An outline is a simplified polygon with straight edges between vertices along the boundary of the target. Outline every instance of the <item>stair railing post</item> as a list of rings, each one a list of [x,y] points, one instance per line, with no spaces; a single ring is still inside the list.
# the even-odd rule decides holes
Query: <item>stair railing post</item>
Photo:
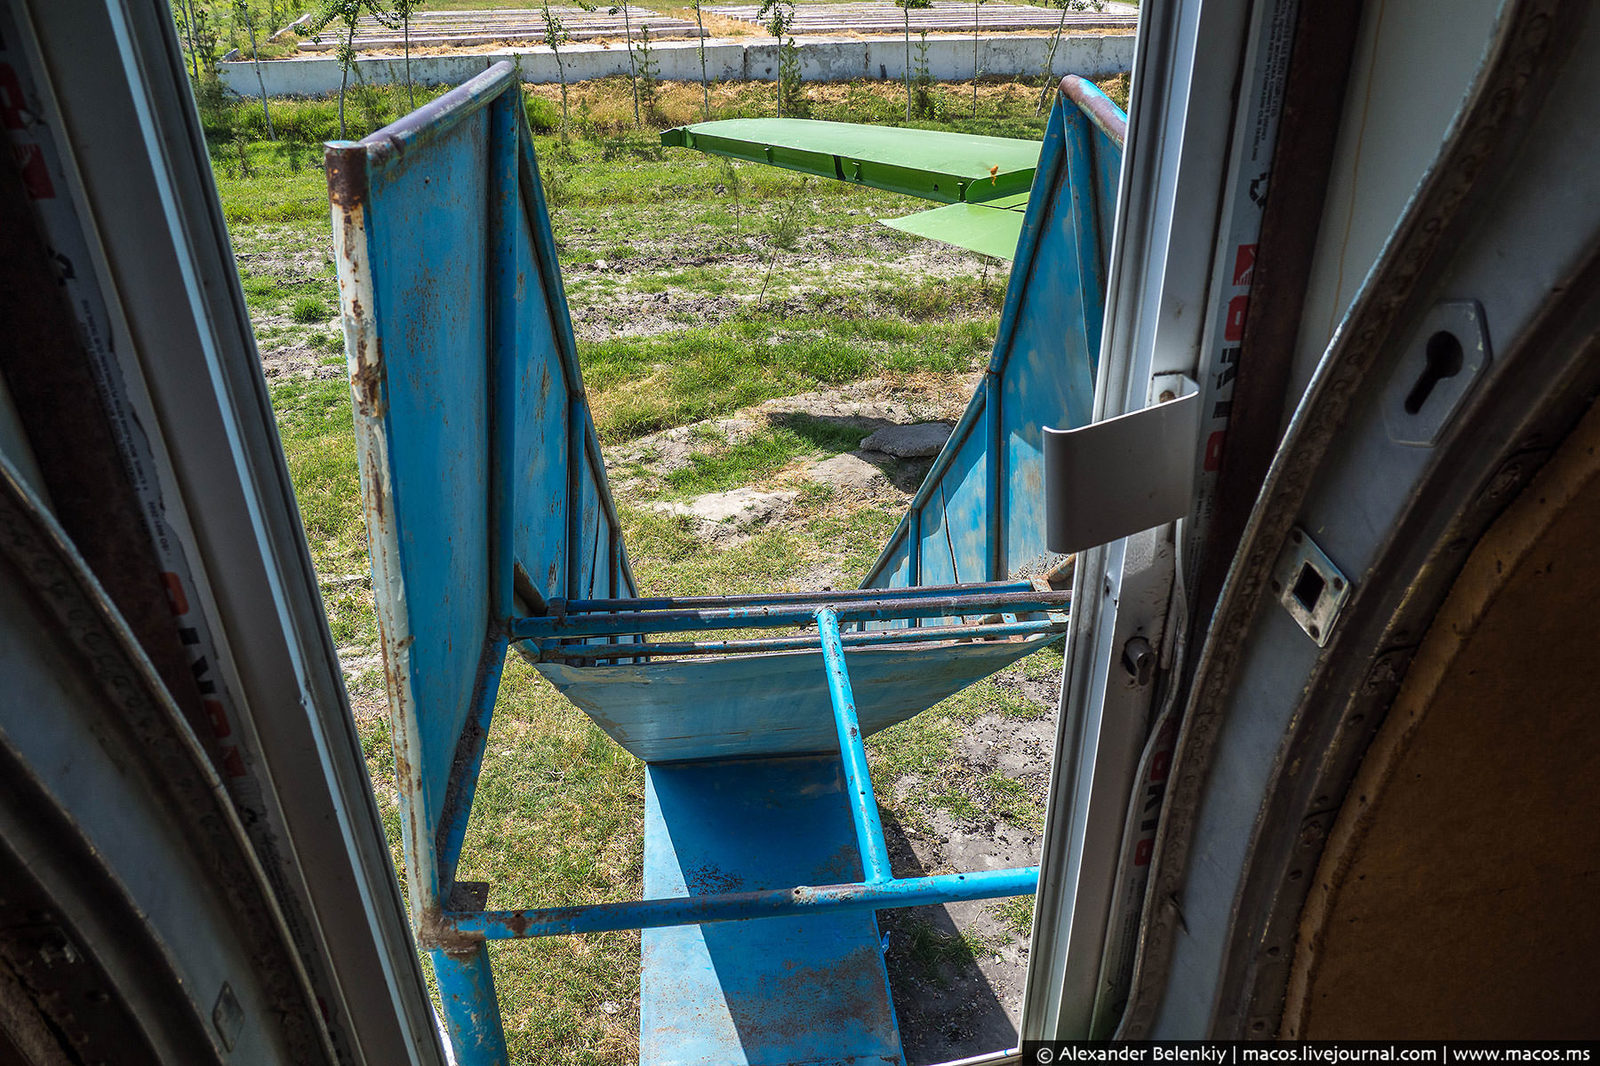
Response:
[[[856,708],[845,662],[837,615],[832,608],[825,607],[816,612],[816,618],[852,812],[866,884],[889,882],[893,877],[877,804],[872,785]]]

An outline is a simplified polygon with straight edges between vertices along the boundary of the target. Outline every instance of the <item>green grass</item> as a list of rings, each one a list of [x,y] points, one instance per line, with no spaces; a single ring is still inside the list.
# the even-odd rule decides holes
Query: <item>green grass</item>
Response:
[[[991,913],[1015,936],[1024,937],[1031,932],[1034,904],[1034,896],[1008,898],[990,906]]]
[[[227,220],[232,223],[316,220],[326,225],[329,212],[326,181],[318,151],[301,146],[262,141],[245,142],[242,149],[245,166],[240,168],[241,146],[233,141],[219,142],[213,140],[210,145],[213,167]]]
[[[836,425],[804,415],[793,415],[779,425],[769,427],[736,444],[716,446],[710,450],[690,453],[688,467],[670,472],[664,480],[676,496],[692,496],[724,490],[765,480],[800,458],[840,453],[856,448],[864,434],[861,430]]]
[[[329,381],[286,380],[272,388],[272,401],[301,517],[316,568],[323,577],[366,573],[368,561],[348,385],[341,379]],[[324,592],[325,604],[335,640],[340,646],[373,644],[377,638],[371,591],[363,587],[344,585]]]
[[[642,891],[643,766],[616,745],[515,656],[507,665],[458,876],[493,884],[490,906],[513,907],[605,902],[639,898]],[[493,945],[499,995],[512,1061],[532,1063],[626,1062],[637,1032],[639,933],[624,932]],[[602,1007],[608,1002],[619,1008],[612,1014]]]
[[[313,296],[302,296],[295,299],[292,310],[292,316],[295,321],[304,324],[324,322],[330,314],[330,309],[320,298]]]
[[[906,954],[925,979],[947,990],[951,985],[951,976],[975,966],[976,960],[992,951],[992,945],[982,937],[958,931],[947,933],[936,928],[929,922],[916,916],[896,921],[893,932],[909,941],[904,947]]]
[[[888,371],[955,371],[973,368],[986,356],[995,328],[994,320],[918,323],[819,314],[786,317],[752,311],[720,325],[643,337],[629,337],[579,346],[598,431],[603,441],[618,441],[730,412],[766,400],[826,386],[845,384]]]

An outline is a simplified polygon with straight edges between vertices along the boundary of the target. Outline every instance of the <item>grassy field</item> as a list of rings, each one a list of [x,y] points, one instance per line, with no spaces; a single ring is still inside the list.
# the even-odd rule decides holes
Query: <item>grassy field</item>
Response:
[[[655,146],[654,131],[634,132],[626,81],[581,86],[573,95],[574,136],[539,135],[538,147],[591,403],[610,454],[631,557],[641,586],[658,593],[761,591],[860,580],[903,507],[796,479],[802,466],[856,448],[860,435],[798,417],[756,423],[737,440],[695,427],[685,463],[669,470],[652,465],[657,434],[779,397],[841,389],[958,410],[994,339],[1007,265],[907,237],[874,222],[923,205],[889,194]],[[280,142],[264,141],[247,105],[206,113],[213,162],[296,491],[398,869],[400,865],[393,765],[376,639],[323,180],[314,142],[337,134],[328,101],[279,102]],[[522,663],[512,660],[492,732],[459,876],[492,882],[491,907],[636,899],[641,887],[642,768]],[[1037,697],[1060,669],[1060,653],[1049,649],[871,741],[886,819],[912,837],[939,822],[1039,828],[1039,786],[964,759],[960,739],[977,722],[1040,722],[1050,713]],[[627,1063],[637,1058],[639,936],[633,932],[493,945],[514,1063]],[[799,486],[791,515],[730,542],[709,542],[691,523],[654,505],[739,486]],[[978,113],[927,122],[942,128],[1039,136],[1031,85],[985,83]],[[935,975],[996,949],[993,940],[910,921],[909,957]],[[895,86],[812,87],[816,116],[890,122],[899,112]],[[373,90],[351,107],[355,137],[398,115],[398,94]],[[766,113],[771,86],[719,86],[721,114]],[[699,86],[664,86],[656,117],[675,123],[698,118]],[[994,905],[993,916],[1015,936],[1027,931],[1027,901]],[[553,105],[548,87],[533,87],[536,125],[550,131]],[[958,101],[967,87],[939,86],[936,91]]]

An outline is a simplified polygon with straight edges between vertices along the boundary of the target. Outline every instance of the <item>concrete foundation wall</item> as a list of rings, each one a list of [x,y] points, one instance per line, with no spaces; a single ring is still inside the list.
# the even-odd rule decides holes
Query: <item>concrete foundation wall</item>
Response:
[[[796,37],[803,80],[815,82],[905,78],[905,45],[902,38],[887,36],[870,38]],[[540,46],[471,54],[414,56],[411,61],[412,80],[423,85],[457,85],[503,59],[519,63],[524,82],[551,84],[560,80],[555,56],[548,47]],[[713,81],[776,81],[779,46],[770,38],[707,39],[705,46],[706,72]],[[1062,37],[1051,67],[1057,76],[1071,73],[1098,79],[1131,69],[1134,35]],[[341,78],[338,60],[329,56],[269,61],[260,64],[268,95],[318,95],[337,92]],[[979,63],[985,75],[1038,76],[1045,73],[1050,37],[1031,35],[1007,35],[979,39]],[[624,46],[574,43],[560,50],[569,83],[629,73],[628,54]],[[972,77],[973,47],[971,35],[928,36],[927,59],[930,75],[938,81],[962,81]],[[661,81],[699,81],[700,61],[694,40],[655,42],[651,47]],[[372,84],[403,84],[406,76],[403,58],[357,58],[351,77]],[[236,93],[253,96],[259,91],[254,64],[247,62],[219,63],[221,83]],[[919,40],[912,38],[912,65],[917,65]]]

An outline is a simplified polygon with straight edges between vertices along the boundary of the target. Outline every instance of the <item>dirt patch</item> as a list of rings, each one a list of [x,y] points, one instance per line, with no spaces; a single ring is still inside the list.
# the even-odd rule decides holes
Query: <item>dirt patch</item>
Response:
[[[982,373],[960,374],[904,374],[879,376],[836,389],[805,393],[767,401],[724,417],[674,427],[606,449],[608,476],[618,501],[633,501],[661,494],[665,477],[690,465],[692,455],[711,446],[740,444],[764,428],[782,426],[798,418],[820,420],[858,432],[863,440],[883,428],[929,422],[954,422],[965,409]],[[886,498],[877,502],[902,507],[915,491],[932,460],[925,458],[903,460],[878,452],[852,452],[834,458],[854,454],[884,474],[880,484],[838,483],[838,487]],[[834,460],[804,464],[779,479],[787,481],[832,483],[826,470],[819,475],[816,468]],[[831,582],[816,587],[833,587]]]
[[[886,959],[909,1066],[937,1063],[1016,1046],[1029,956],[1029,935],[997,912],[997,903],[981,901],[880,912],[879,925],[888,936]],[[983,714],[959,738],[954,780],[962,805],[983,813],[990,801],[980,784],[994,773],[1021,784],[1031,808],[1042,817],[1047,789],[1058,696],[1055,679],[1034,681],[1004,673],[993,680],[1030,704],[1038,717]],[[899,822],[886,825],[897,876],[1029,866],[1039,862],[1041,831],[984,813],[962,817],[934,807],[921,826]],[[923,783],[914,774],[878,783],[880,790],[904,797]]]
[[[861,316],[903,317],[903,311],[893,306],[891,288],[897,282],[981,277],[992,272],[978,257],[959,249],[921,240],[907,248],[907,238],[873,223],[836,234],[803,236],[794,249],[773,251],[759,246],[759,236],[738,237],[745,250],[662,248],[563,266],[575,335],[582,340],[652,335],[689,326],[710,327],[752,308],[783,317],[846,311]],[[752,278],[770,278],[770,283],[756,291],[706,292],[702,281],[693,288],[668,283],[661,291],[637,291],[642,286],[653,288],[650,278],[705,266],[724,272],[744,290]],[[564,236],[568,250],[609,251],[606,241],[591,228],[574,227]],[[950,318],[991,316],[993,308],[974,301],[973,306],[953,308]]]

